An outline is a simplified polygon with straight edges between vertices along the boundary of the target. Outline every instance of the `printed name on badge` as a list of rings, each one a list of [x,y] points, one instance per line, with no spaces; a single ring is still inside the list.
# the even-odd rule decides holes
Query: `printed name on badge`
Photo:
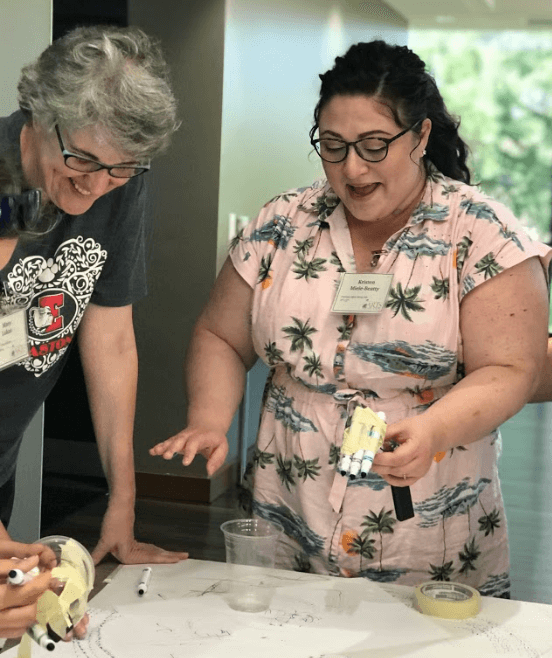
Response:
[[[384,309],[393,278],[393,274],[357,273],[342,273],[339,285],[332,308],[332,313],[349,314],[362,314],[379,313]]]

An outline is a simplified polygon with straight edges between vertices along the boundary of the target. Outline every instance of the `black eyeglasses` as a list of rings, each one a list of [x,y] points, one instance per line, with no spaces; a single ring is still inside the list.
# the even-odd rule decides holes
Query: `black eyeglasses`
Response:
[[[66,166],[73,170],[86,173],[90,173],[106,169],[111,176],[115,178],[131,178],[142,174],[150,169],[150,163],[131,166],[125,164],[115,165],[106,165],[96,160],[72,153],[65,148],[58,125],[55,128],[62,155]]]
[[[351,142],[347,142],[340,139],[327,137],[320,139],[311,139],[311,144],[315,149],[318,155],[325,161],[332,163],[337,163],[346,160],[349,152],[349,147],[353,146],[359,157],[368,162],[379,162],[383,160],[387,157],[390,144],[416,127],[423,120],[419,120],[410,127],[391,138],[375,137],[364,138]]]

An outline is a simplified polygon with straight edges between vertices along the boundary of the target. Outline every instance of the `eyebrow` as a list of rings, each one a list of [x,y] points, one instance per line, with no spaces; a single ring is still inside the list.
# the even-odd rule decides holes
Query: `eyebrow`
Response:
[[[105,164],[97,156],[91,153],[73,145],[72,143],[69,143],[69,149],[77,155],[81,155],[101,164]],[[118,166],[135,165],[139,163],[136,161],[124,161],[126,162],[118,163],[115,165],[109,165],[112,166]]]
[[[361,139],[370,137],[376,135],[380,135],[382,134],[391,136],[391,134],[383,130],[375,130],[371,131],[368,131],[357,136],[357,139]],[[320,136],[326,135],[326,134],[334,136],[341,140],[346,141],[340,134],[330,130],[325,130],[320,133]]]

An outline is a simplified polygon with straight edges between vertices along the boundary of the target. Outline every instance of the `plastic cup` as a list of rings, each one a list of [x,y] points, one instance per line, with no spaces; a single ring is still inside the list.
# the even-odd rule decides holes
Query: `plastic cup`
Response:
[[[230,566],[230,586],[228,603],[233,609],[250,612],[260,612],[268,608],[274,589],[265,585],[261,574],[253,574],[236,566],[240,565],[269,568],[274,568],[277,540],[283,529],[279,524],[260,519],[239,519],[227,521],[220,526],[224,534],[226,551],[226,561]]]

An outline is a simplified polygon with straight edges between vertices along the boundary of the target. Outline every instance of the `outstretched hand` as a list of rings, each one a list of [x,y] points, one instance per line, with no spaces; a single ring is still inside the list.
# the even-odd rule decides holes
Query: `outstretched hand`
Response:
[[[224,464],[228,451],[228,443],[225,435],[217,431],[188,427],[177,434],[164,441],[157,444],[149,450],[151,456],[160,456],[169,461],[176,453],[183,454],[182,462],[184,466],[188,466],[199,452],[207,459],[207,472],[210,476]]]
[[[132,533],[133,518],[129,519],[126,513],[115,506],[107,509],[103,519],[100,539],[91,554],[94,564],[98,564],[110,551],[117,560],[124,564],[163,563],[175,563],[188,558],[188,553],[168,551],[151,544],[137,542]]]

